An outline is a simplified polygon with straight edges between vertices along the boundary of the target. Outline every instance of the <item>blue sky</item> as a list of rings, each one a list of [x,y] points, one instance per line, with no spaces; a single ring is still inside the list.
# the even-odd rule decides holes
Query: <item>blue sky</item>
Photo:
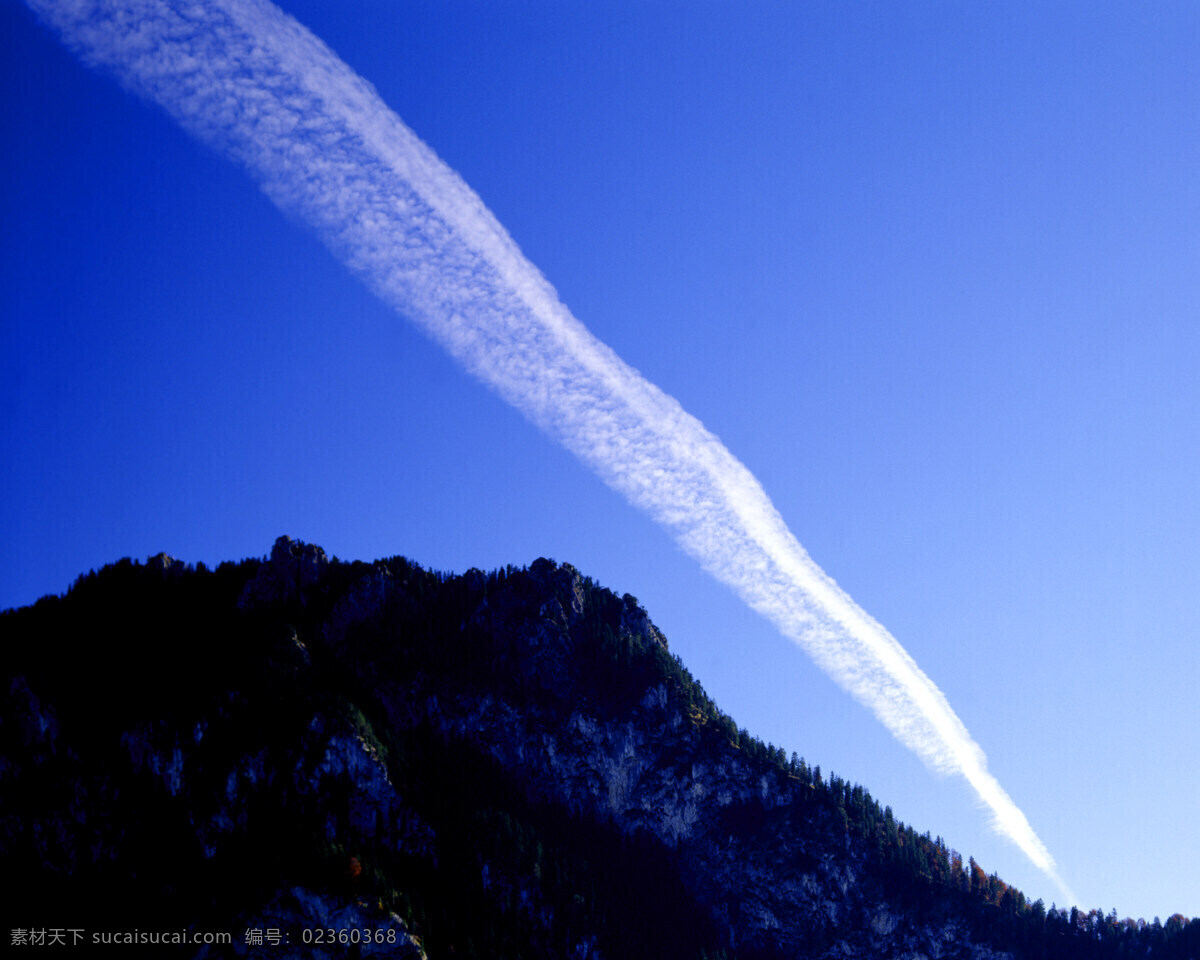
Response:
[[[1083,902],[1136,917],[1200,914],[1196,876],[1200,666],[1197,264],[1197,10],[1181,3],[1147,9],[1098,5],[758,5],[407,4],[287,2],[282,6],[332,46],[479,195],[588,328],[711,429],[755,473],[811,556],[899,640],[946,695]],[[704,574],[663,532],[363,289],[304,228],[278,212],[236,167],[192,141],[160,113],[79,65],[20,5],[2,4],[3,322],[0,347],[0,606],[28,603],[104,561],[165,551],[191,561],[260,555],[285,531],[350,559],[403,553],[441,570],[565,559],[615,590],[635,593],[718,703],[752,731],[866,786],[904,818],[1048,903],[1059,894],[1011,845],[993,835],[963,784],[934,776],[773,628]]]

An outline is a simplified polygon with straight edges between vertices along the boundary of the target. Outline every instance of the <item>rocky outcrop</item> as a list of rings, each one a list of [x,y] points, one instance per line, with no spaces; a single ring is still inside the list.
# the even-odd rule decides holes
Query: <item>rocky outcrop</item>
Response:
[[[238,603],[243,608],[266,605],[297,603],[302,606],[306,604],[309,593],[319,582],[329,565],[329,560],[322,548],[281,536],[275,541],[268,562],[261,565],[253,578],[247,585]]]
[[[616,718],[594,710],[516,705],[497,695],[427,686],[423,680],[389,695],[390,721],[400,727],[429,724],[446,736],[473,744],[519,778],[532,796],[614,824],[625,833],[645,832],[680,853],[689,885],[724,927],[729,945],[774,950],[785,956],[1002,957],[1012,956],[973,942],[964,922],[921,923],[883,899],[862,882],[867,853],[841,839],[830,812],[806,801],[813,788],[790,778],[776,766],[752,761],[734,745],[692,720],[680,692],[663,681],[645,689],[633,710]],[[505,668],[528,675],[539,687],[558,692],[570,688],[571,663],[578,655],[578,627],[589,615],[584,578],[572,566],[540,559],[529,567],[536,605],[500,593],[482,597],[462,625],[490,635],[512,635],[516,656]],[[382,567],[371,570],[348,590],[331,617],[330,638],[345,636],[349,624],[367,620],[408,594]],[[615,632],[665,650],[667,642],[632,596],[624,595]],[[749,807],[758,829],[730,831],[730,822]],[[464,575],[468,587],[479,590],[483,576],[476,571]]]

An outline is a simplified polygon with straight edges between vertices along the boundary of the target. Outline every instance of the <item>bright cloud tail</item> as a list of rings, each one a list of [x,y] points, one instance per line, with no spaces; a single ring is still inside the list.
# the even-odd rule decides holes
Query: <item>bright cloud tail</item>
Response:
[[[1045,847],[1017,806],[987,769],[985,756],[936,686],[894,638],[856,604],[808,557],[752,474],[698,420],[624,362],[571,315],[550,286],[471,189],[402,123],[371,87],[309,31],[265,0],[215,0],[194,4],[156,0],[26,0],[87,64],[114,73],[128,88],[161,106],[193,135],[244,164],[277,206],[312,225],[323,240],[379,297],[419,325],[475,375],[595,470],[609,484],[671,531],[685,550],[779,628],[934,770],[963,775],[991,813],[993,827],[1025,853],[1075,903]]]

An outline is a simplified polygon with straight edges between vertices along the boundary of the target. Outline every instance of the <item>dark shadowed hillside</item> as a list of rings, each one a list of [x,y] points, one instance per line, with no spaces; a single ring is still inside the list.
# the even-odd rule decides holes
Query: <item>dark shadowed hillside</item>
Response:
[[[0,616],[5,699],[0,717],[0,854],[13,890],[6,905],[13,944],[34,955],[52,931],[82,931],[81,956],[130,931],[224,932],[232,942],[179,947],[193,956],[380,956],[446,958],[648,958],[903,957],[1200,958],[1200,921],[1135,923],[1111,913],[1048,910],[932,837],[914,833],[864,790],[755,739],[710,702],[634,598],[605,591],[571,567],[540,559],[527,568],[449,575],[426,571],[402,557],[370,564],[330,561],[319,548],[282,538],[268,559],[193,568],[161,555],[141,564],[126,560],[80,578],[66,595]]]

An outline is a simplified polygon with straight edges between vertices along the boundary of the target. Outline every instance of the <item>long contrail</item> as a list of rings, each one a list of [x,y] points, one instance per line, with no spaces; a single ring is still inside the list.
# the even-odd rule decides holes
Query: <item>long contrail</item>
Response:
[[[1047,850],[1015,803],[988,771],[984,754],[938,689],[897,641],[813,562],[789,530],[754,476],[695,417],[624,362],[574,318],[475,193],[402,123],[372,88],[305,27],[265,0],[209,0],[200,4],[157,0],[26,0],[88,65],[112,72],[125,86],[162,107],[192,134],[243,164],[277,206],[311,224],[323,241],[382,299],[423,328],[470,371],[596,471],[602,479],[669,529],[685,550],[796,643],[934,770],[963,775],[992,814],[992,826],[1028,856],[1076,904]]]

